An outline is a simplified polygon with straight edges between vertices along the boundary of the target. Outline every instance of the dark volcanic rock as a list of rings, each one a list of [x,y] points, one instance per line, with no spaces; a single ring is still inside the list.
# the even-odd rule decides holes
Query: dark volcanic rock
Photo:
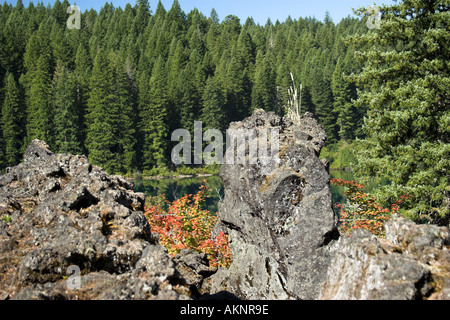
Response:
[[[0,176],[0,216],[9,215],[10,222],[0,222],[0,295],[16,299],[189,299],[192,295],[188,285],[176,269],[175,263],[164,248],[156,244],[152,237],[149,225],[144,215],[144,195],[132,191],[132,184],[118,176],[111,176],[98,167],[91,165],[85,156],[53,154],[44,142],[35,139],[26,150],[24,162],[8,170],[7,174]],[[79,268],[82,286],[77,290],[68,290],[68,268],[74,266]]]
[[[321,284],[325,281],[326,273],[331,257],[332,245],[339,237],[336,225],[336,218],[333,211],[328,171],[318,157],[326,139],[325,131],[317,123],[311,114],[306,114],[298,125],[293,124],[291,120],[258,109],[253,115],[241,122],[231,124],[230,129],[254,129],[258,133],[237,148],[246,148],[245,153],[247,160],[249,156],[248,145],[261,144],[261,132],[268,129],[279,130],[279,161],[274,157],[269,158],[269,163],[263,166],[259,163],[227,164],[222,165],[221,174],[225,188],[225,197],[219,206],[219,230],[225,231],[230,237],[234,260],[230,270],[221,270],[211,278],[212,292],[228,291],[243,299],[314,299],[318,297]],[[228,149],[227,154],[235,150]]]
[[[310,114],[306,114],[296,126],[288,119],[258,110],[251,117],[231,125],[231,129],[248,129],[256,132],[248,141],[237,145],[235,150],[247,150],[244,154],[248,161],[251,155],[247,147],[261,144],[261,133],[268,129],[275,129],[279,134],[279,149],[275,157],[241,164],[223,164],[221,172],[225,187],[225,197],[219,206],[219,223],[215,232],[223,231],[229,234],[234,260],[230,269],[212,269],[205,255],[185,250],[174,258],[170,257],[165,248],[156,243],[144,214],[144,195],[132,191],[133,185],[122,177],[109,175],[101,169],[90,164],[85,156],[53,154],[44,142],[36,140],[26,149],[24,161],[0,177],[0,299],[44,299],[48,300],[75,299],[127,300],[136,299],[200,299],[204,300],[229,299],[359,299],[407,300],[416,299],[450,299],[450,232],[448,228],[429,225],[418,225],[396,215],[385,225],[386,239],[379,239],[367,231],[357,230],[349,237],[339,235],[332,207],[328,171],[318,156],[326,138],[325,133]]]
[[[189,286],[192,292],[195,293],[196,298],[206,297],[209,296],[209,292],[208,288],[204,286],[204,279],[209,277],[217,272],[217,268],[210,267],[206,254],[198,254],[186,249],[181,251],[178,255],[173,258],[176,264],[176,268],[179,273],[183,278]]]
[[[336,252],[329,269],[327,280],[322,287],[320,299],[351,300],[404,300],[427,299],[450,299],[450,254],[448,247],[450,233],[448,229],[430,225],[418,225],[399,216],[395,216],[385,225],[386,233],[386,239],[379,239],[364,230],[358,230],[352,233],[351,237],[342,237],[338,244]]]

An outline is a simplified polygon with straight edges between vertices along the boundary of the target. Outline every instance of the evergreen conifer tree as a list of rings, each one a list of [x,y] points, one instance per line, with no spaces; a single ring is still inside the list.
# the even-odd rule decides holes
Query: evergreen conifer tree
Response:
[[[80,111],[77,104],[77,89],[75,75],[69,72],[61,63],[55,75],[52,100],[54,116],[54,124],[55,140],[54,144],[55,148],[55,152],[64,153],[81,154],[83,150],[82,147],[82,142],[79,128],[81,115]]]
[[[120,54],[114,53],[109,56],[113,82],[111,95],[113,96],[113,110],[118,110],[117,127],[116,139],[117,137],[116,156],[120,162],[120,172],[131,172],[137,168],[136,141],[136,131],[135,127],[138,119],[136,116],[137,111],[136,100],[134,99],[135,87],[133,76],[130,70],[127,70],[126,58],[121,57]]]
[[[53,134],[53,126],[52,119],[53,117],[51,99],[51,83],[50,66],[48,56],[42,53],[37,62],[36,69],[31,80],[31,85],[29,91],[29,103],[27,125],[27,134],[26,145],[34,139],[39,139],[44,141],[51,146],[53,146],[54,139]]]
[[[311,85],[310,86],[312,101],[314,104],[315,114],[320,124],[322,125],[328,136],[327,141],[330,145],[337,141],[337,134],[336,115],[333,109],[333,96],[331,88],[331,77],[327,77],[325,66],[329,56],[326,51],[314,59],[314,66],[312,69]]]
[[[339,139],[349,141],[354,138],[354,127],[357,122],[356,118],[358,114],[357,111],[352,102],[353,95],[352,94],[352,84],[345,78],[344,69],[344,60],[340,58],[339,59],[332,78],[332,88],[334,99],[333,107],[337,115],[337,123],[339,130]]]
[[[143,33],[146,28],[150,18],[151,13],[150,10],[150,4],[148,0],[137,0],[136,3],[137,7],[136,20],[135,18],[136,26],[136,30],[138,34]]]
[[[94,164],[100,166],[107,171],[111,173],[119,173],[121,168],[120,163],[116,154],[117,148],[117,137],[119,110],[117,105],[114,100],[116,97],[110,92],[114,85],[114,80],[111,76],[112,72],[108,56],[104,48],[100,48],[95,58],[90,85],[90,95],[88,101],[88,108],[86,118],[86,125],[87,129],[86,140],[86,147],[90,161]]]
[[[261,51],[259,51],[256,60],[256,69],[255,80],[252,93],[252,109],[263,109],[267,111],[275,111],[277,106],[276,103],[276,82],[275,73],[272,68],[268,57],[263,55]]]
[[[377,193],[380,200],[389,203],[405,194],[410,196],[409,201],[404,204],[405,214],[415,221],[440,223],[448,225],[450,214],[450,178],[449,174],[450,162],[450,111],[449,107],[450,67],[448,60],[450,55],[449,1],[431,0],[429,1],[400,1],[396,4],[381,7],[382,16],[380,28],[365,34],[353,37],[352,42],[358,46],[357,56],[367,63],[363,71],[355,77],[361,89],[357,103],[359,107],[368,106],[368,113],[364,128],[367,135],[359,154],[360,174],[390,180],[390,185],[378,189]]]
[[[143,163],[144,169],[150,169],[154,167],[163,167],[167,166],[167,148],[169,137],[167,115],[168,100],[167,97],[167,86],[166,79],[167,75],[164,61],[160,55],[153,68],[152,75],[149,81],[149,90],[146,103],[142,107],[141,114],[142,128],[142,132],[144,136],[143,149]]]
[[[216,129],[225,132],[226,126],[226,115],[224,111],[225,106],[226,102],[224,91],[221,87],[220,83],[213,77],[209,77],[207,80],[205,89],[202,97],[203,105],[201,120],[202,120],[204,129]]]
[[[12,73],[7,73],[5,79],[4,96],[2,108],[2,114],[1,123],[3,143],[2,152],[4,166],[12,166],[17,165],[21,157],[20,151],[22,143],[22,126],[21,119],[23,116],[21,108],[20,94],[18,85]]]

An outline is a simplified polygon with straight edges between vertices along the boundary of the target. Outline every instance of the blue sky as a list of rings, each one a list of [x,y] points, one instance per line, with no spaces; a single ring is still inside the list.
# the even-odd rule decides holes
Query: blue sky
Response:
[[[353,15],[351,8],[355,8],[366,7],[370,5],[393,4],[394,0],[179,0],[181,7],[185,13],[189,13],[195,7],[205,15],[209,17],[212,8],[215,8],[221,21],[228,15],[231,14],[238,16],[243,24],[248,17],[253,17],[256,23],[265,24],[269,16],[274,24],[277,19],[282,23],[289,15],[294,19],[301,17],[314,17],[322,21],[327,10],[336,24],[343,18],[349,15]],[[82,12],[93,8],[99,11],[102,6],[107,2],[111,2],[117,7],[123,7],[128,3],[135,4],[136,0],[103,0],[99,1],[85,0],[68,0],[73,5],[75,1],[80,8]],[[174,0],[162,0],[164,7],[169,10]],[[155,10],[159,0],[150,0],[151,9]],[[54,3],[54,0],[43,0],[43,4]],[[7,2],[15,4],[17,0],[7,0]],[[29,4],[29,0],[22,0],[25,5]],[[38,0],[32,0],[36,4]]]

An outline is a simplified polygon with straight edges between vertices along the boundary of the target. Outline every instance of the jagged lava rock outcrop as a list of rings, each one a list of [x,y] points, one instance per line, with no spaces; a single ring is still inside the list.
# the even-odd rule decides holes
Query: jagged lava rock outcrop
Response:
[[[273,156],[265,167],[268,171],[262,173],[260,164],[251,164],[247,161],[243,164],[223,164],[220,173],[224,183],[225,193],[224,199],[219,205],[219,229],[229,234],[234,260],[229,270],[221,270],[211,278],[211,292],[226,290],[243,299],[314,299],[318,297],[320,288],[326,277],[326,273],[331,257],[332,245],[339,237],[336,218],[332,208],[332,201],[327,168],[319,159],[320,150],[325,145],[326,133],[309,112],[303,116],[299,124],[295,124],[288,118],[282,118],[273,113],[267,113],[262,110],[256,110],[252,116],[241,122],[232,123],[229,129],[254,129],[259,133],[238,148],[246,148],[246,156],[249,156],[249,145],[258,144],[261,130],[273,129],[279,131],[279,161]],[[227,152],[236,152],[230,148]]]
[[[10,222],[0,221],[0,297],[14,299],[187,299],[198,298],[197,288],[201,285],[202,277],[198,278],[198,269],[207,274],[209,270],[208,263],[199,258],[195,265],[191,261],[196,261],[195,254],[184,253],[178,256],[176,261],[169,256],[165,248],[155,243],[147,220],[144,215],[144,195],[132,191],[132,184],[121,177],[109,175],[100,168],[90,164],[86,157],[67,154],[53,154],[44,142],[35,139],[26,150],[23,162],[0,177],[0,216],[10,215]],[[80,289],[67,286],[68,269],[71,265],[78,267],[81,273]]]
[[[385,224],[386,238],[382,239],[374,236],[366,230],[355,230],[350,237],[343,237],[338,241],[336,253],[330,265],[326,282],[322,286],[320,299],[325,300],[416,300],[427,299],[450,300],[450,252],[448,247],[450,243],[450,232],[448,228],[431,225],[418,225],[397,215]]]

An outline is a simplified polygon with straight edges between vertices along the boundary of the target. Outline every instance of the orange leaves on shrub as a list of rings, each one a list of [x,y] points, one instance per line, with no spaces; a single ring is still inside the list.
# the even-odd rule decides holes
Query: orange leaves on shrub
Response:
[[[189,249],[201,253],[206,253],[210,262],[211,266],[229,267],[232,261],[232,255],[229,245],[228,236],[222,232],[213,238],[212,232],[217,222],[217,217],[210,214],[210,212],[202,209],[206,197],[209,190],[206,186],[206,180],[205,184],[200,187],[200,191],[196,194],[187,195],[171,203],[164,199],[164,201],[168,206],[167,210],[160,204],[145,209],[145,213],[153,232],[159,234],[159,240],[162,245],[166,247],[170,254],[174,256],[184,249]]]
[[[364,229],[368,230],[375,235],[380,237],[384,237],[384,230],[383,226],[386,221],[390,220],[393,214],[399,212],[401,203],[409,196],[404,195],[392,205],[390,209],[382,207],[376,200],[375,196],[370,197],[370,196],[363,192],[364,186],[354,181],[345,181],[341,179],[331,179],[331,183],[337,186],[342,186],[346,188],[345,194],[349,202],[345,206],[339,203],[334,204],[334,207],[339,211],[340,219],[340,230],[345,233],[349,233],[355,229]]]

